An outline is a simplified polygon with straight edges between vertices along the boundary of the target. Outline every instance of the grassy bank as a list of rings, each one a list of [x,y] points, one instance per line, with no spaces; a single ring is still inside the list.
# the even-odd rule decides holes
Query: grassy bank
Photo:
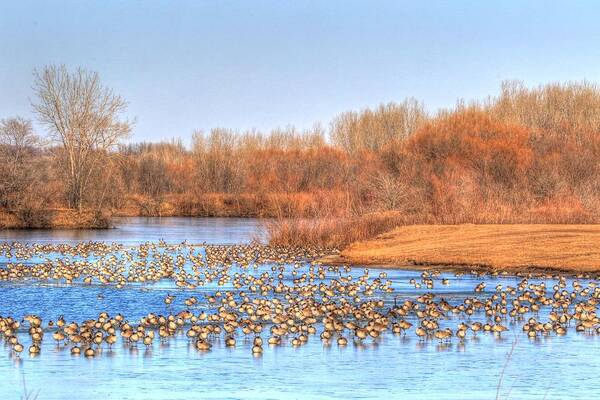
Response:
[[[574,272],[600,272],[600,225],[476,225],[466,224],[464,225],[417,225],[400,227],[369,240],[353,243],[341,251],[340,255],[327,258],[326,262],[368,265],[404,266],[425,265],[445,266],[452,268],[463,266],[476,266],[491,270],[522,271],[529,269],[547,269]]]
[[[84,211],[80,212],[69,209],[45,209],[43,210],[31,211],[26,213],[22,211],[17,212],[13,212],[5,210],[0,210],[0,229],[105,229],[111,227],[110,217],[102,213],[91,211]]]
[[[115,216],[147,216],[151,217],[160,216],[217,217],[244,217],[263,218],[294,217],[314,217],[324,212],[334,214],[344,200],[345,193],[338,191],[315,191],[313,192],[304,192],[284,193],[280,192],[268,193],[264,192],[231,194],[227,193],[207,193],[195,195],[181,194],[169,194],[158,199],[142,195],[130,195],[115,211]]]
[[[210,193],[194,196],[182,194],[172,194],[163,196],[159,199],[141,195],[130,195],[117,207],[107,209],[101,213],[90,211],[78,212],[70,209],[57,207],[46,208],[33,211],[0,209],[0,229],[15,229],[106,228],[111,225],[110,217],[229,217],[252,218],[289,218],[294,217],[313,218],[323,212],[334,215],[338,206],[344,199],[344,193],[335,191],[316,191],[318,192],[282,193],[244,193],[238,194]]]

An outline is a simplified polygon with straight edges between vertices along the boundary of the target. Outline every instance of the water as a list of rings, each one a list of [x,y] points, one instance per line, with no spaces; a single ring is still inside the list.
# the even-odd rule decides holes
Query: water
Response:
[[[419,341],[411,328],[406,336],[385,334],[376,341],[367,339],[362,346],[351,343],[344,348],[323,345],[317,336],[311,337],[306,345],[295,348],[288,343],[278,347],[267,347],[260,358],[251,354],[252,342],[240,335],[235,349],[226,348],[222,341],[214,343],[211,353],[199,353],[182,334],[164,344],[155,342],[149,350],[140,344],[133,349],[118,342],[112,350],[104,349],[102,355],[94,358],[72,357],[67,349],[58,349],[47,332],[40,356],[31,358],[24,352],[19,359],[11,357],[8,345],[0,345],[0,399],[18,399],[24,397],[23,378],[29,392],[38,393],[39,400],[68,398],[87,399],[105,398],[124,399],[307,399],[381,399],[400,398],[423,399],[495,399],[502,370],[505,368],[499,393],[501,399],[587,399],[600,397],[600,357],[596,354],[600,338],[569,330],[566,336],[548,336],[529,339],[520,329],[521,324],[507,324],[510,330],[499,339],[490,334],[472,335],[461,345],[455,337],[450,344],[440,344],[437,340]],[[202,301],[192,309],[196,314],[205,307],[202,300],[216,290],[231,290],[230,284],[218,288],[214,282],[192,290],[178,289],[170,279],[154,283],[128,285],[123,289],[97,284],[85,286],[78,282],[70,285],[31,281],[0,282],[0,315],[10,315],[21,318],[28,314],[37,314],[48,320],[64,314],[66,321],[96,318],[99,312],[121,313],[133,322],[150,311],[164,314],[186,309],[183,300],[193,294]],[[49,243],[82,240],[102,240],[121,243],[128,246],[162,238],[171,243],[178,243],[186,239],[191,243],[246,243],[258,235],[259,221],[249,220],[179,219],[131,219],[120,223],[118,229],[108,231],[54,232],[35,231],[3,232],[3,239]],[[420,278],[420,271],[400,271],[386,270],[395,290],[393,294],[374,294],[391,307],[397,295],[397,301],[414,298],[428,291],[444,298],[451,304],[459,304],[466,296],[474,296],[473,287],[484,280],[487,284],[486,292],[478,296],[489,297],[497,284],[517,286],[521,279],[513,277],[485,278],[468,275],[457,277],[449,273],[436,278],[434,289],[417,289],[408,281]],[[245,272],[255,276],[270,270],[268,264],[246,269],[234,266],[229,273]],[[441,322],[443,327],[454,327],[465,318],[450,318]],[[162,302],[167,293],[177,295],[170,307]],[[361,267],[350,272],[355,279],[364,273]],[[293,278],[288,267],[283,280],[289,284]],[[539,320],[547,320],[547,309],[537,316]],[[200,246],[190,249],[195,255],[204,252]],[[325,281],[339,277],[333,271],[326,276]],[[375,278],[380,271],[371,268],[370,276]],[[472,321],[484,321],[484,316],[473,316]],[[448,285],[440,284],[442,277],[450,280]],[[508,363],[507,355],[517,342]],[[556,281],[548,280],[547,285],[550,289]],[[530,283],[541,283],[540,279],[531,279]],[[568,279],[567,288],[571,289],[572,279]],[[589,281],[579,280],[585,286]]]
[[[0,241],[16,241],[46,243],[75,243],[81,241],[98,241],[133,244],[156,241],[162,239],[169,243],[179,243],[185,240],[192,243],[228,244],[247,243],[254,239],[264,240],[265,234],[260,221],[256,219],[240,218],[198,218],[176,217],[124,217],[114,219],[115,229],[101,230],[78,229],[42,230],[0,230]]]

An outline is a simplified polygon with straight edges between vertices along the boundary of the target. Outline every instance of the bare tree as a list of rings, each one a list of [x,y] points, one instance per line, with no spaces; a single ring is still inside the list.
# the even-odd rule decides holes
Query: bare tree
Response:
[[[67,196],[70,207],[82,210],[85,193],[95,172],[102,164],[102,160],[110,156],[111,150],[124,138],[130,134],[131,122],[119,120],[119,116],[127,109],[127,102],[108,88],[101,85],[98,73],[79,68],[73,72],[69,72],[65,66],[47,66],[43,70],[34,72],[35,79],[34,89],[39,101],[33,104],[33,108],[40,121],[48,130],[51,139],[62,147],[67,177]]]
[[[32,165],[35,151],[40,142],[38,137],[33,131],[31,122],[20,117],[11,118],[0,120],[0,202],[4,207],[15,208],[19,207],[19,201],[25,198],[27,192],[35,178],[35,172]]]
[[[354,153],[365,149],[373,151],[380,151],[388,143],[393,140],[401,141],[406,139],[414,133],[427,120],[428,116],[423,105],[414,98],[409,98],[400,103],[381,104],[377,109],[365,109],[359,112],[348,112],[340,114],[331,122],[330,137],[333,143],[350,153]]]
[[[211,129],[210,135],[205,135],[201,132],[195,132],[192,138],[193,144],[193,151],[196,158],[197,167],[198,181],[205,191],[212,192],[217,192],[234,193],[239,192],[243,184],[243,174],[241,161],[237,156],[239,153],[239,139],[235,132],[230,130],[219,128]]]
[[[381,172],[374,178],[371,184],[376,205],[383,210],[397,210],[402,209],[403,203],[407,199],[410,188],[401,178],[385,172]]]
[[[156,203],[160,204],[164,195],[170,192],[172,192],[171,187],[172,186],[167,172],[167,163],[160,158],[152,154],[146,154],[140,158],[138,169],[139,174],[138,179],[140,185],[141,192],[151,197]]]

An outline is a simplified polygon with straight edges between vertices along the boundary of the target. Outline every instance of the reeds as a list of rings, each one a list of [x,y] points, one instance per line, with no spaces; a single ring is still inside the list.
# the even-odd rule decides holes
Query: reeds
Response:
[[[353,242],[370,238],[382,233],[407,222],[402,214],[395,212],[371,213],[354,217],[333,217],[313,219],[292,218],[288,219],[281,218],[265,223],[270,244],[290,246],[301,246],[306,245],[333,248],[341,248]]]

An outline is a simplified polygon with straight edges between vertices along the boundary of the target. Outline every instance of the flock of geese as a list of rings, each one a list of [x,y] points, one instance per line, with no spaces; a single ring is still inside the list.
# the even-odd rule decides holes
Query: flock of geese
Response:
[[[302,346],[310,340],[320,340],[326,345],[344,346],[378,340],[384,334],[416,336],[418,341],[465,342],[478,335],[487,334],[501,337],[507,331],[520,331],[533,340],[546,336],[567,334],[569,330],[589,334],[600,334],[600,320],[597,314],[600,291],[594,276],[578,275],[569,280],[563,275],[519,274],[513,286],[500,283],[491,289],[482,281],[464,296],[447,296],[449,292],[435,293],[434,288],[453,284],[451,279],[437,271],[423,271],[418,278],[396,284],[416,289],[399,294],[385,271],[372,275],[368,268],[357,274],[347,266],[327,266],[315,261],[332,250],[312,248],[284,248],[257,244],[226,246],[177,244],[169,245],[162,241],[129,247],[121,245],[89,242],[75,245],[56,245],[0,243],[0,287],[8,281],[52,282],[63,285],[111,285],[119,289],[131,285],[149,285],[164,280],[174,282],[173,292],[166,296],[157,291],[165,306],[160,310],[144,310],[142,318],[131,320],[120,314],[111,315],[101,309],[94,318],[72,320],[59,316],[54,320],[45,320],[39,315],[0,316],[0,338],[12,356],[18,357],[24,352],[36,357],[47,342],[74,355],[97,357],[120,342],[126,347],[152,346],[157,342],[164,342],[185,336],[198,352],[210,352],[214,345],[234,347],[242,341],[251,343],[251,353],[258,356],[269,346]],[[485,275],[471,270],[470,276],[479,277]],[[496,278],[500,273],[492,273],[489,278]]]

